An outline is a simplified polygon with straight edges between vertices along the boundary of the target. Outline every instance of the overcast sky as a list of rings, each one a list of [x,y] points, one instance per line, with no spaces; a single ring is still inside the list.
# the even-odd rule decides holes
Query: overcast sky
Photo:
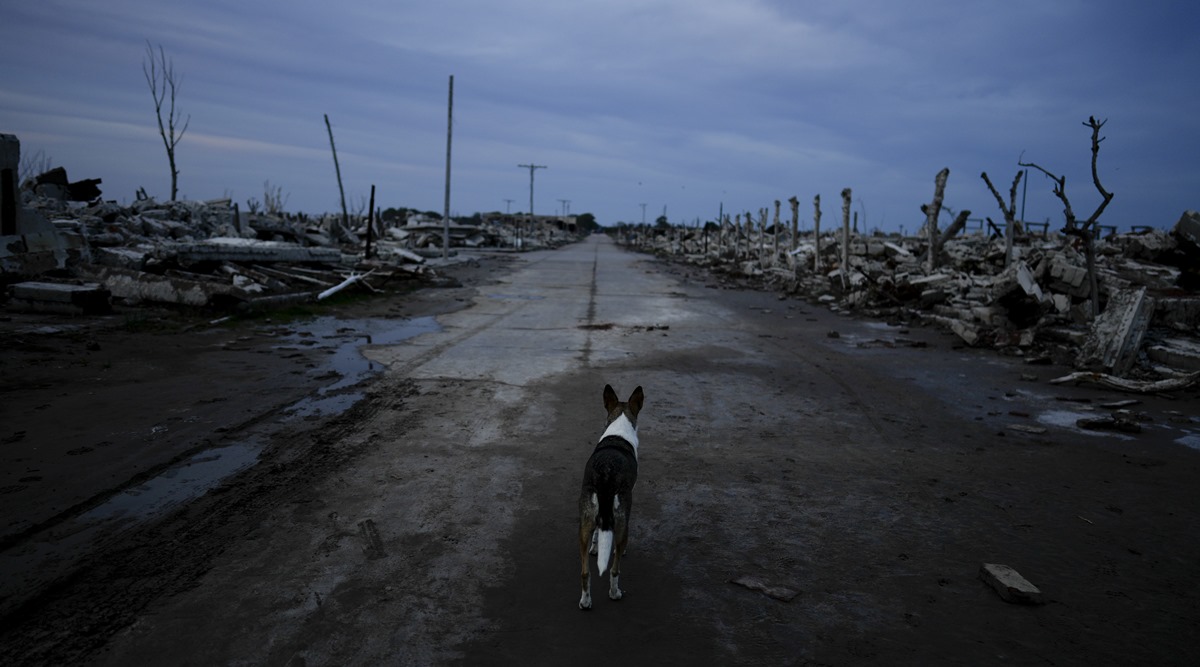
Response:
[[[821,194],[825,226],[840,218],[840,191],[850,186],[861,230],[916,230],[939,168],[951,170],[944,204],[998,220],[1002,215],[979,175],[985,170],[1006,194],[1022,157],[1064,175],[1075,212],[1085,219],[1100,201],[1091,181],[1089,115],[1107,120],[1098,164],[1102,183],[1116,195],[1101,224],[1171,227],[1185,209],[1200,208],[1200,9],[1195,1],[1059,0],[841,0],[461,0],[287,1],[41,0],[5,3],[0,20],[0,132],[19,135],[25,156],[41,152],[75,179],[102,178],[105,198],[129,203],[140,186],[160,200],[170,197],[169,171],[143,69],[147,42],[162,46],[182,81],[176,104],[191,122],[177,149],[181,198],[264,199],[264,181],[281,190],[288,210],[312,213],[339,210],[338,190],[323,115],[331,117],[350,208],[361,207],[374,183],[379,206],[443,210],[448,79],[455,76],[451,209],[454,214],[529,209],[529,171],[516,165],[537,163],[534,212],[591,212],[605,225],[665,214],[676,224],[758,209],[797,195],[803,224],[811,228],[813,195]],[[1045,176],[1030,174],[1025,218],[1062,225],[1062,211]]]

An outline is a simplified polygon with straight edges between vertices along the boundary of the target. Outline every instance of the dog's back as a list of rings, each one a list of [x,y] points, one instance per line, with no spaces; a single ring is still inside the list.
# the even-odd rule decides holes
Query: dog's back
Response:
[[[596,518],[595,528],[600,531],[597,559],[597,573],[603,575],[607,570],[615,521],[625,522],[632,507],[632,490],[636,482],[638,465],[635,451],[632,445],[621,436],[607,436],[600,441],[587,463],[581,494],[587,505],[586,511],[593,512]]]

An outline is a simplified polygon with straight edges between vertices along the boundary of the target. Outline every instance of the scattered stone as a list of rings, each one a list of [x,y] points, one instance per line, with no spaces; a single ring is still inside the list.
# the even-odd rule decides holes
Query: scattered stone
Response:
[[[1129,416],[1120,414],[1096,418],[1082,418],[1076,421],[1076,425],[1080,428],[1090,430],[1107,430],[1125,433],[1142,433],[1142,426]]]
[[[1001,564],[985,563],[980,568],[979,577],[996,591],[1007,603],[1039,605],[1045,602],[1041,591],[1011,567]]]
[[[761,592],[769,597],[786,603],[790,602],[799,595],[799,591],[786,587],[768,585],[757,577],[749,575],[745,575],[729,581],[731,583],[744,587],[750,590]]]

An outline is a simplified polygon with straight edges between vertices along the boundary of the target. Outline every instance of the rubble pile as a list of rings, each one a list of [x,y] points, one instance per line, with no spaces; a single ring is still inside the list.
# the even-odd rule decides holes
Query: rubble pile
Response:
[[[396,280],[439,281],[426,259],[442,256],[443,228],[441,221],[415,216],[405,224],[369,224],[359,218],[344,226],[341,216],[312,217],[254,210],[246,214],[229,200],[160,202],[141,193],[130,206],[100,199],[99,178],[70,183],[63,168],[56,168],[24,183],[17,194],[12,226],[0,235],[0,282],[7,287],[7,307],[13,309],[84,314],[103,311],[108,298],[127,305],[145,302],[224,308],[257,308],[317,298],[334,288],[354,283],[367,289]],[[566,243],[575,237],[552,225],[539,223],[522,229],[513,224],[451,225],[448,234],[451,247],[538,248]]]
[[[926,235],[916,237],[851,235],[845,248],[840,230],[814,239],[810,232],[792,240],[787,230],[711,225],[706,229],[661,229],[629,235],[625,241],[643,250],[705,268],[727,281],[755,285],[828,304],[833,308],[891,320],[931,322],[955,332],[967,346],[991,346],[1009,353],[1074,363],[1078,368],[1121,376],[1159,377],[1200,373],[1200,213],[1188,211],[1170,231],[1145,229],[1095,240],[1095,267],[1100,302],[1093,305],[1086,258],[1075,237],[1051,233],[1018,236],[1007,263],[1005,239],[979,233],[948,239],[931,262]]]

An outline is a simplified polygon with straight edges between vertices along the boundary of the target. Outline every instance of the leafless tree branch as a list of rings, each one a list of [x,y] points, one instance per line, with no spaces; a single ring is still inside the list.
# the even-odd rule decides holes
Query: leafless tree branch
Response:
[[[159,44],[157,53],[148,40],[146,46],[146,56],[143,62],[143,72],[153,98],[159,131],[167,154],[171,173],[171,201],[177,199],[179,170],[176,165],[176,147],[190,125],[190,114],[185,119],[180,111],[176,111],[176,98],[182,80],[175,72],[172,61],[166,57],[163,47]],[[164,120],[164,103],[167,107]]]

